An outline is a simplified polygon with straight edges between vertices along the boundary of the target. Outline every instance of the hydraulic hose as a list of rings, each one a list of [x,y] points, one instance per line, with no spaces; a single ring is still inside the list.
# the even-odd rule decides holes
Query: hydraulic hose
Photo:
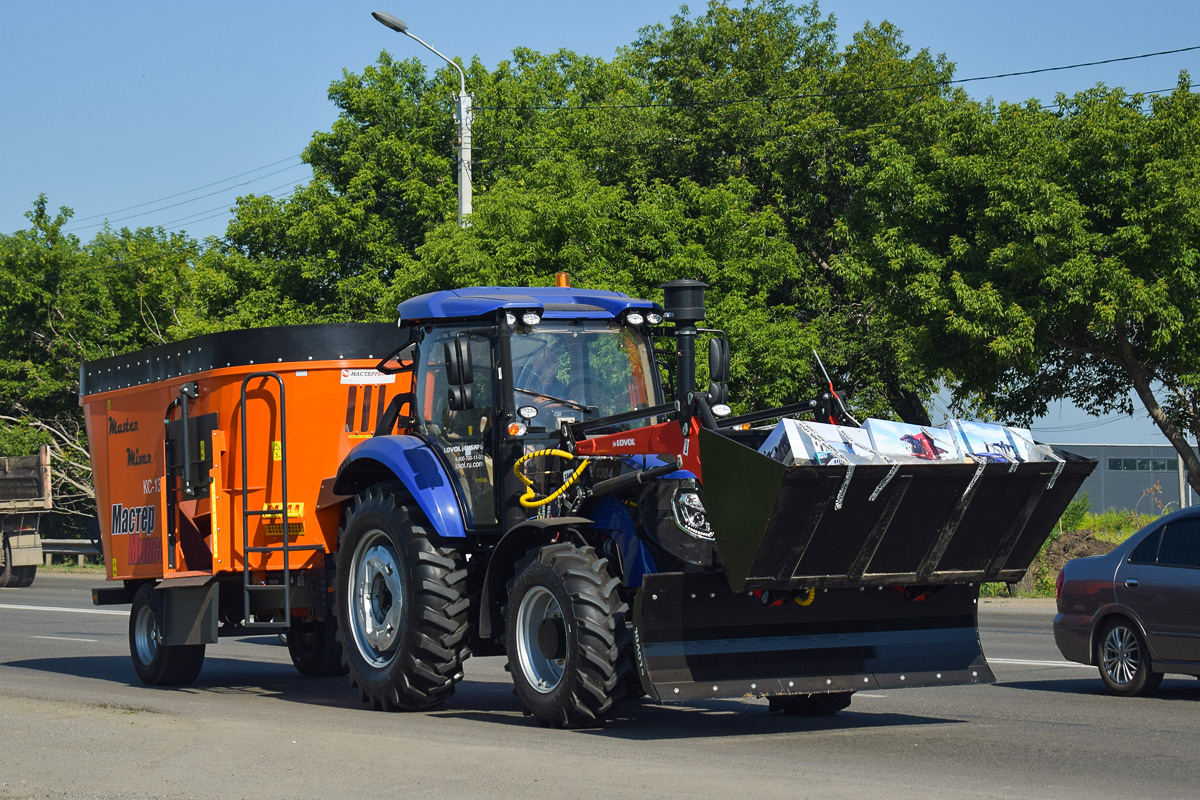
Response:
[[[521,470],[522,465],[530,459],[541,456],[554,456],[572,461],[576,455],[563,450],[551,448],[536,451],[527,454],[518,459],[514,465],[513,471],[516,476],[526,487],[526,491],[519,499],[520,506],[527,508],[537,508],[548,504],[559,498],[562,494],[576,482],[583,472],[590,465],[590,460],[585,458],[569,477],[565,480],[561,486],[545,498],[538,499],[533,488],[533,481],[525,475]]]

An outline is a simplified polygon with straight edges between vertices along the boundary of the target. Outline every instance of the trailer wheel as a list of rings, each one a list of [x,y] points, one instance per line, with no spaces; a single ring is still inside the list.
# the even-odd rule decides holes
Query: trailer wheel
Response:
[[[11,545],[6,535],[3,539],[3,551],[4,565],[0,573],[0,588],[19,588],[31,585],[36,575],[37,565],[12,566]]]
[[[416,509],[400,504],[385,487],[376,487],[358,495],[340,533],[337,572],[338,635],[353,686],[357,686],[362,700],[381,710],[422,710],[436,707],[450,697],[462,675],[462,663],[470,654],[466,646],[468,597],[462,556],[453,549],[438,547],[430,540],[424,516]]]
[[[321,621],[301,619],[294,620],[290,630],[285,634],[279,635],[284,639],[294,665],[299,673],[306,677],[315,677],[347,674],[347,669],[344,660],[341,646],[337,638],[337,626],[335,617]]]
[[[133,600],[130,614],[129,635],[130,652],[135,672],[144,684],[152,686],[187,685],[193,683],[202,668],[205,651],[205,644],[168,646],[163,643],[162,597],[151,585],[144,585],[137,590]]]
[[[831,716],[850,706],[853,691],[812,694],[769,696],[769,712],[795,716]]]
[[[531,550],[516,566],[505,609],[505,644],[516,691],[526,710],[542,726],[566,728],[591,727],[601,724],[612,712],[624,689],[622,664],[625,641],[629,636],[623,619],[629,608],[618,596],[619,579],[607,573],[607,559],[598,557],[592,547],[577,547],[572,544],[553,544]]]

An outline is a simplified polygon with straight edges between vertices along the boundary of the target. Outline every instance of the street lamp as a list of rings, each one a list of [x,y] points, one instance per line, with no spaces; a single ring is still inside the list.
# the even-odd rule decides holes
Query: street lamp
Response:
[[[458,219],[460,226],[467,226],[467,217],[472,213],[471,176],[471,144],[472,96],[467,93],[465,85],[465,74],[459,65],[441,53],[429,44],[410,32],[406,23],[388,13],[376,11],[371,15],[383,25],[418,42],[458,71],[460,78],[460,88],[456,116],[459,127],[458,181]]]

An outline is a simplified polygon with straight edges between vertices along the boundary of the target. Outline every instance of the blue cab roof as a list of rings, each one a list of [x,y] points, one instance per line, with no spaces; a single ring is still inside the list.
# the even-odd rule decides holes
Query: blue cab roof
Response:
[[[552,287],[471,287],[459,289],[438,291],[417,296],[404,301],[398,307],[400,324],[483,317],[501,309],[538,310],[545,319],[611,319],[631,308],[659,309],[658,303],[632,298],[621,292]]]

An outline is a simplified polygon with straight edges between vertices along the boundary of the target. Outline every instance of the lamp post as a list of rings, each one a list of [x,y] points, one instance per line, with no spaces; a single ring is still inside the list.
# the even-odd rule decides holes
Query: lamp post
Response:
[[[456,116],[459,127],[458,178],[458,219],[460,226],[468,225],[467,218],[472,212],[471,173],[471,144],[472,96],[466,92],[465,75],[461,67],[429,44],[410,32],[406,23],[392,15],[376,11],[371,15],[383,25],[416,41],[458,71],[460,78],[460,88]]]

